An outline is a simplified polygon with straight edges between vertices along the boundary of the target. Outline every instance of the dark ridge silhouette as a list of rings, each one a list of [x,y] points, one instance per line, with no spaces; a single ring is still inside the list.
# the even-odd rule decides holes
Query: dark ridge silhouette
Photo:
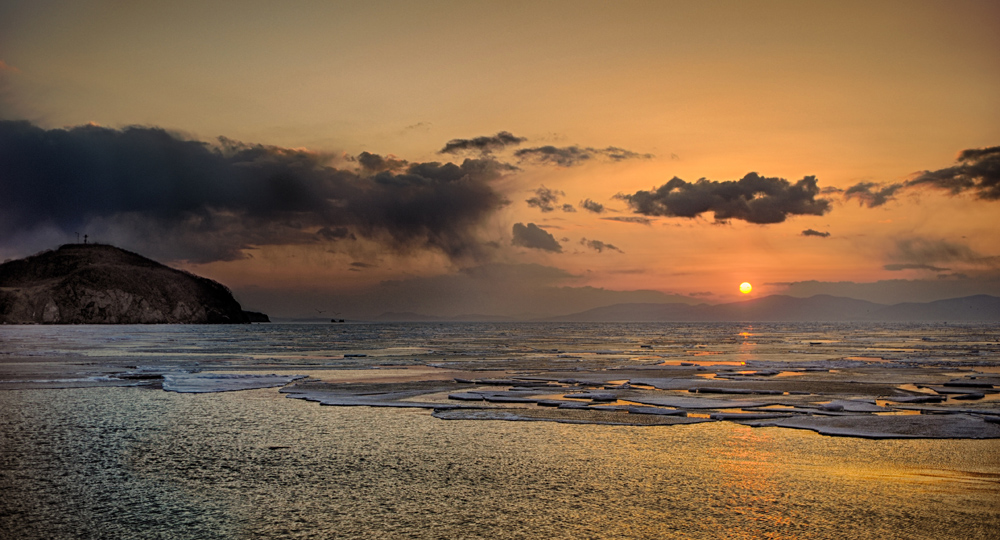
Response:
[[[226,287],[212,280],[171,268],[137,254],[110,245],[94,244],[67,244],[58,248],[0,265],[0,324],[153,324],[157,323],[212,324],[249,323],[251,319]]]
[[[252,311],[248,311],[244,310],[243,313],[247,316],[248,322],[255,323],[267,323],[271,322],[269,318],[266,314],[259,312]]]

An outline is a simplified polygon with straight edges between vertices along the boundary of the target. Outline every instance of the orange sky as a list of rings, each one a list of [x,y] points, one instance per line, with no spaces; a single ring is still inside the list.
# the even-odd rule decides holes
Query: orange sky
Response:
[[[345,168],[363,151],[415,162],[456,161],[475,154],[440,154],[446,142],[508,132],[527,141],[495,152],[493,158],[519,167],[490,184],[510,202],[475,225],[472,234],[487,246],[485,259],[458,260],[433,249],[388,250],[379,241],[360,237],[351,244],[294,243],[246,245],[244,259],[212,262],[173,262],[228,284],[245,304],[293,317],[314,308],[275,298],[319,298],[344,304],[393,284],[454,277],[482,265],[538,265],[554,272],[510,281],[541,287],[591,287],[619,291],[648,290],[712,302],[737,300],[740,281],[754,283],[754,295],[803,292],[787,284],[911,280],[931,297],[947,297],[953,290],[998,294],[1000,202],[923,186],[905,189],[884,205],[869,208],[830,192],[831,209],[823,215],[790,215],[781,223],[716,222],[711,211],[694,218],[651,216],[649,225],[601,219],[638,216],[619,195],[654,189],[676,176],[690,182],[736,180],[751,172],[794,182],[815,175],[820,188],[846,189],[861,182],[895,183],[953,166],[959,151],[1000,146],[1000,6],[994,2],[436,2],[299,2],[290,7],[268,2],[14,2],[0,6],[0,117],[51,129],[94,123],[114,129],[134,125],[162,127],[188,140],[213,141],[220,136],[246,143],[305,149],[334,156],[331,166]],[[547,146],[631,150],[637,157],[617,161],[598,155],[571,167],[516,158],[516,149]],[[70,231],[42,227],[0,239],[0,256],[17,257],[69,239]],[[512,226],[536,224],[559,243],[561,252],[514,245]],[[475,287],[483,300],[434,308],[452,316],[477,307],[512,313]],[[555,210],[546,213],[526,203],[542,185],[560,196]],[[142,251],[142,240],[97,227],[106,238]],[[354,300],[358,315],[402,305]],[[579,206],[587,198],[607,207],[601,215]],[[615,247],[598,250],[581,242],[595,240]],[[941,280],[963,284],[935,293]],[[803,236],[810,229],[830,236]]]

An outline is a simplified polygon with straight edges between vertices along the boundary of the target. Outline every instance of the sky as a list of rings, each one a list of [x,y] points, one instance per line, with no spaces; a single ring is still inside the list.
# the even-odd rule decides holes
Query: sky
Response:
[[[0,4],[0,260],[22,257],[88,236],[219,281],[231,288],[244,307],[279,317],[330,316],[370,318],[385,312],[412,312],[444,317],[472,314],[524,318],[564,314],[620,302],[723,303],[776,294],[849,296],[887,304],[1000,293],[1000,6],[992,1],[835,2],[465,2],[152,2],[12,0]],[[754,285],[748,296],[738,290],[744,280]]]

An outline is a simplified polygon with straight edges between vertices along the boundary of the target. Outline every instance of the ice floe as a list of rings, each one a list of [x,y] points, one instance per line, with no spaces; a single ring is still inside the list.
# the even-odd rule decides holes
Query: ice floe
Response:
[[[307,375],[282,375],[270,374],[266,375],[246,374],[190,373],[169,373],[162,376],[162,386],[163,390],[181,393],[207,393],[269,388],[284,386],[293,381],[305,378]]]
[[[957,414],[955,415],[899,415],[889,416],[861,415],[830,417],[811,416],[749,421],[748,425],[759,427],[779,427],[811,430],[825,435],[857,437],[876,439],[907,438],[967,438],[971,439],[1000,438],[1000,424],[992,423],[971,415]]]

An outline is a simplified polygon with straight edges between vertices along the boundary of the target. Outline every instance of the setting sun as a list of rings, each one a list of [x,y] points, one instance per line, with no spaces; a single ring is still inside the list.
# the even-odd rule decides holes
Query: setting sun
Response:
[[[740,284],[739,288],[740,292],[744,294],[748,294],[752,291],[752,287],[750,283],[748,282],[744,282]]]

